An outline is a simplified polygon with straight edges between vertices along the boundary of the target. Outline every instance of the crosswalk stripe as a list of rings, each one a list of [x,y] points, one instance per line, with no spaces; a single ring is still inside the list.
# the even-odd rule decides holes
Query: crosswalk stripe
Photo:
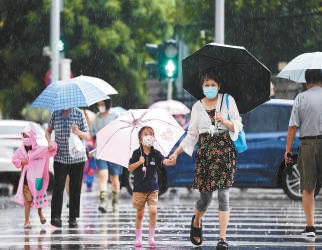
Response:
[[[106,214],[101,214],[98,210],[98,197],[95,195],[82,197],[81,217],[77,220],[79,228],[68,228],[68,210],[65,206],[62,213],[63,226],[60,230],[50,226],[50,209],[46,208],[44,212],[47,219],[47,225],[40,225],[38,216],[36,212],[31,213],[31,222],[33,227],[29,232],[25,232],[22,226],[24,222],[22,206],[13,209],[18,216],[14,217],[2,217],[0,225],[0,249],[23,249],[23,246],[30,246],[30,249],[36,249],[37,246],[48,247],[57,245],[57,249],[65,249],[80,246],[86,249],[134,249],[136,211],[132,208],[131,197],[121,199],[118,212],[113,213],[110,209]],[[304,238],[300,234],[305,224],[305,217],[300,203],[289,201],[287,206],[281,207],[277,201],[269,206],[254,202],[249,207],[249,204],[235,203],[232,199],[230,220],[227,232],[227,239],[230,245],[230,249],[270,249],[269,247],[276,249],[289,247],[291,249],[314,247],[313,250],[322,249],[322,238],[319,234],[312,242],[310,238]],[[157,225],[155,238],[158,244],[156,249],[191,249],[193,246],[189,239],[191,218],[194,212],[195,196],[194,199],[187,199],[173,202],[165,199],[159,201]],[[212,249],[216,246],[219,232],[217,204],[215,199],[203,218],[203,250]],[[143,223],[143,249],[148,248],[147,241],[149,221],[147,207]],[[322,216],[321,202],[318,202],[315,219],[321,222]],[[318,232],[322,227],[317,227]],[[12,224],[16,226],[7,226]]]

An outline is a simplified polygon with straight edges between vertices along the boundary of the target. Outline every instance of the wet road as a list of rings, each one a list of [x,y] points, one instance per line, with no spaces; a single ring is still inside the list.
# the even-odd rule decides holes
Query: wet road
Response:
[[[68,208],[64,206],[62,219],[63,226],[60,230],[49,224],[50,214],[50,208],[45,208],[44,212],[47,218],[47,223],[41,226],[36,210],[32,210],[31,221],[33,228],[29,231],[23,230],[24,216],[23,208],[13,203],[13,197],[0,197],[0,211],[1,215],[0,228],[0,249],[135,249],[134,245],[135,233],[135,211],[132,207],[131,198],[125,189],[121,189],[120,203],[118,212],[112,212],[111,208],[106,214],[102,214],[97,210],[98,204],[98,192],[83,193],[81,203],[81,216],[78,220],[78,228],[68,229]],[[300,235],[305,225],[305,219],[300,202],[291,201],[284,195],[282,190],[274,190],[252,189],[242,193],[239,189],[231,189],[231,217],[227,237],[231,249],[304,249],[309,250],[322,249],[322,236],[318,233],[321,231],[322,203],[322,195],[316,199],[316,223],[318,234],[314,242],[308,241]],[[190,223],[194,204],[198,196],[197,192],[190,193],[185,189],[178,189],[176,194],[169,191],[159,200],[156,234],[157,247],[149,248],[147,243],[148,219],[148,213],[146,213],[143,226],[143,247],[136,249],[215,249],[218,235],[217,201],[215,197],[207,213],[203,219],[203,231],[204,237],[202,247],[194,248],[189,238]]]

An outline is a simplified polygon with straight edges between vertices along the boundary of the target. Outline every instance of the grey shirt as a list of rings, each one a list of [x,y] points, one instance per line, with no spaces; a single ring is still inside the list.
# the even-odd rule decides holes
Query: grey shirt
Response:
[[[299,128],[299,137],[309,136],[313,136],[322,135],[322,87],[315,86],[301,93],[295,98],[289,123],[289,126],[295,126]]]
[[[102,116],[102,114],[98,113],[97,113],[95,118],[91,125],[91,133],[94,137],[96,135],[98,131],[105,127],[107,125],[112,121],[118,118],[119,116],[119,114],[111,109],[110,109],[106,116]]]

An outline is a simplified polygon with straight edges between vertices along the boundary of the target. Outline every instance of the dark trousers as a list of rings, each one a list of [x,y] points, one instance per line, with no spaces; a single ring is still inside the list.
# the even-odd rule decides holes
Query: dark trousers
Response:
[[[69,187],[70,191],[69,204],[69,219],[79,217],[80,211],[80,199],[81,189],[82,183],[83,173],[85,162],[82,162],[74,164],[65,164],[54,162],[54,181],[52,197],[51,206],[51,218],[61,218],[62,209],[63,201],[63,196],[67,174],[70,176],[70,180]]]

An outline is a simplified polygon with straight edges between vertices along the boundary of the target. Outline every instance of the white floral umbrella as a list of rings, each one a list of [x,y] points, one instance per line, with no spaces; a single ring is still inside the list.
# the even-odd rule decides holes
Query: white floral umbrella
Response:
[[[138,132],[144,126],[149,126],[153,128],[155,136],[155,140],[154,147],[160,151],[164,156],[168,156],[172,148],[185,132],[183,128],[178,123],[168,112],[162,109],[130,109],[117,119],[111,122],[97,133],[96,137],[97,141],[97,158],[112,162],[127,167],[133,151],[139,147]]]

